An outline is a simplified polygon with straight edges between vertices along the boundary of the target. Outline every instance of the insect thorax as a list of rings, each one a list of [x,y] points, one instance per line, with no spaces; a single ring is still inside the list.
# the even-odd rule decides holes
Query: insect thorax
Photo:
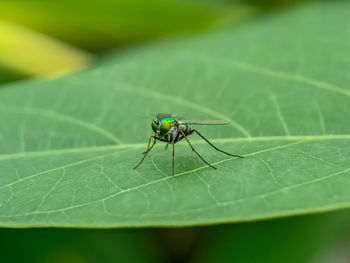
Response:
[[[186,135],[188,135],[192,130],[191,126],[189,124],[185,124],[180,122],[175,122],[174,124],[167,133],[162,136],[163,140],[170,143],[174,141],[175,143],[184,138],[180,130]]]
[[[182,133],[179,131],[181,131],[186,135],[190,134],[192,130],[191,126],[190,125],[179,120],[173,117],[166,117],[159,120],[154,120],[152,124],[152,128],[155,133],[157,137],[166,142],[176,142],[182,139],[183,137]]]

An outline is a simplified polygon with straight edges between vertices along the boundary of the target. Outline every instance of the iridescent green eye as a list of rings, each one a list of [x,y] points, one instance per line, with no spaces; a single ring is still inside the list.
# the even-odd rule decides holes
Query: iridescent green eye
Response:
[[[164,134],[168,132],[170,129],[172,124],[170,123],[172,122],[166,121],[162,121],[160,125],[160,134]]]
[[[158,126],[159,121],[155,120],[152,122],[152,130],[156,133],[157,132]]]

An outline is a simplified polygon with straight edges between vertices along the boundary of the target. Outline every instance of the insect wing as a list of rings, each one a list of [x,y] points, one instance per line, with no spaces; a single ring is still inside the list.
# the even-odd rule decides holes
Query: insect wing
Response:
[[[160,113],[156,114],[157,121],[158,120],[160,120],[167,117],[173,117],[173,114],[165,113]]]
[[[200,121],[194,120],[186,121],[187,120],[183,121],[184,124],[197,125],[225,125],[230,123],[231,122],[216,120],[206,120]]]
[[[162,120],[164,118],[176,118],[178,120],[182,119],[180,118],[182,117],[175,115],[177,114],[167,113],[160,113],[156,114],[157,121],[158,120]]]

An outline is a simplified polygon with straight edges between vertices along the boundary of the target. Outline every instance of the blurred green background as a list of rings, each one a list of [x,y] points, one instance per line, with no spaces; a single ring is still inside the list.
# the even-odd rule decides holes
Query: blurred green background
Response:
[[[193,34],[226,24],[239,24],[250,19],[279,8],[286,8],[294,4],[299,4],[302,0],[270,0],[266,1],[250,0],[203,0],[179,0],[175,1],[163,0],[116,0],[99,0],[72,1],[66,0],[56,1],[34,0],[2,0],[0,6],[0,81],[3,82],[31,77],[52,76],[69,72],[89,66],[110,50],[124,49],[134,45],[155,40],[164,36],[178,34],[185,35]]]
[[[0,84],[36,78],[51,77],[94,66],[108,56],[108,51],[123,50],[170,35],[180,35],[184,37],[227,24],[239,25],[249,20],[301,4],[305,1],[216,0],[180,0],[176,1],[156,0],[133,0],[125,1],[99,0],[54,1],[36,0],[9,0],[0,2]],[[0,229],[0,242],[1,262],[78,262],[215,262],[286,262],[343,263],[350,262],[350,215],[348,211],[341,211],[332,213],[256,222],[217,226],[173,229],[6,229]]]
[[[344,263],[349,262],[350,255],[349,248],[350,236],[349,211],[342,211],[327,214],[304,216],[256,222],[203,227],[146,229],[28,229],[0,229],[1,241],[0,240],[2,262],[24,262],[57,263],[66,262],[70,263],[127,262],[195,262],[246,262],[293,263],[297,262],[324,263]]]

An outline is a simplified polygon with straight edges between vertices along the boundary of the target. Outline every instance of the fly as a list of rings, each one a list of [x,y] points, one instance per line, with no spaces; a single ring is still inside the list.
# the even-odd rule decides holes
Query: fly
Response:
[[[150,136],[146,150],[143,154],[142,158],[139,162],[134,168],[135,170],[142,163],[155,144],[157,140],[168,143],[167,146],[170,144],[172,145],[172,175],[174,175],[175,148],[175,144],[181,140],[185,139],[191,148],[203,162],[212,168],[218,169],[212,165],[205,160],[195,149],[190,142],[187,137],[193,133],[196,133],[203,139],[211,146],[216,150],[225,154],[229,156],[244,158],[243,156],[232,154],[224,151],[218,148],[196,130],[197,129],[192,128],[192,125],[221,125],[228,124],[228,122],[218,121],[184,121],[177,117],[172,114],[160,113],[156,115],[156,119],[152,121],[152,129],[156,135]],[[153,140],[151,145],[152,138]]]

